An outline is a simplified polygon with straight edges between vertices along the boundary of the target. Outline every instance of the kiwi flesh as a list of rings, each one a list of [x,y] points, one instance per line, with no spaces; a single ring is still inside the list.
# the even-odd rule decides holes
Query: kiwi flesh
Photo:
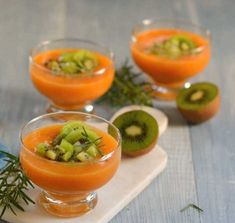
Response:
[[[202,83],[197,83],[193,84],[188,88],[184,88],[180,90],[177,96],[176,101],[177,107],[178,109],[184,117],[185,119],[192,123],[200,123],[205,121],[211,118],[215,115],[219,108],[220,104],[220,95],[219,88],[214,84],[207,82],[200,82]]]
[[[46,158],[50,160],[62,162],[82,162],[91,161],[101,157],[104,155],[100,147],[101,138],[96,133],[90,126],[80,121],[70,121],[65,123],[58,134],[55,137],[53,141],[49,143],[47,141],[39,143],[36,147],[36,153],[42,157]]]
[[[158,124],[155,118],[148,113],[142,110],[134,110],[132,111],[126,112],[117,117],[113,122],[113,123],[120,131],[122,138],[122,152],[127,155],[132,156],[136,156],[144,154],[148,152],[153,149],[155,144],[156,144],[159,132]]]

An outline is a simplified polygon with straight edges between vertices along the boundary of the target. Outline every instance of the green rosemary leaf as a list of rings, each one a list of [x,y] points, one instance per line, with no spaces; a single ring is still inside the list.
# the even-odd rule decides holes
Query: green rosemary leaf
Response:
[[[26,179],[26,183],[25,181],[26,186],[31,186],[29,187],[34,188],[34,186],[30,180]]]
[[[102,144],[101,146],[100,142],[102,138],[103,137],[99,137],[93,140],[90,139],[88,134],[85,128],[83,127],[82,126],[83,130],[82,134],[84,138],[84,142],[85,141],[83,144],[79,145],[84,148],[88,148],[90,146],[94,144],[98,147],[95,148],[97,149],[99,154],[102,156],[104,156],[104,154],[102,150],[101,151]]]
[[[36,203],[25,193],[23,192],[25,191],[21,191],[21,195],[23,199],[24,199],[26,203],[29,202],[34,203],[32,204]]]
[[[20,204],[21,200],[22,201],[28,205],[30,203],[35,203],[32,199],[28,197],[24,191],[26,191],[34,187],[33,185],[27,177],[23,172],[20,165],[19,159],[20,158],[12,154],[0,150],[0,153],[5,155],[7,157],[3,159],[5,161],[5,165],[1,168],[0,173],[1,177],[0,178],[0,208],[2,208],[1,215],[0,213],[0,218],[2,217],[7,209],[8,209],[13,212],[12,213],[16,215],[15,208],[24,211],[23,207]]]
[[[1,218],[4,214],[6,210],[7,206],[4,206],[1,212],[0,217]],[[13,213],[14,213],[14,212],[13,211]]]
[[[0,154],[2,154],[11,159],[12,160],[19,160],[17,159],[19,158],[14,155],[2,150],[0,150]]]
[[[98,154],[99,152],[100,156],[104,156],[104,154],[102,150],[98,147],[97,146]]]
[[[20,204],[16,202],[18,201],[12,200],[12,204],[17,208],[22,211],[24,211],[24,208],[20,205],[18,205]]]
[[[180,212],[184,212],[186,210],[191,207],[195,209],[200,213],[201,212],[203,212],[203,209],[202,209],[196,205],[191,203],[192,204],[188,204],[187,206],[180,210]]]
[[[12,206],[10,205],[8,205],[8,207],[12,212],[14,215],[17,215]],[[4,210],[4,212],[5,212],[5,211]],[[4,213],[3,212],[3,214],[4,214]]]
[[[118,69],[116,71],[114,80],[110,90],[97,102],[99,103],[106,102],[114,106],[120,107],[122,106],[134,104],[138,105],[142,105],[153,106],[153,100],[152,91],[150,90],[145,90],[147,89],[151,89],[151,84],[146,82],[141,82],[137,80],[142,74],[143,73],[137,73],[133,70],[133,66],[129,65],[128,66],[128,61],[125,61],[123,65]]]

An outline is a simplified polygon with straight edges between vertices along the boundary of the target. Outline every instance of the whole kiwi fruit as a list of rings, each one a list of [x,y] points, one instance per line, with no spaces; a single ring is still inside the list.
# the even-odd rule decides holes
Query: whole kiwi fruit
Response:
[[[215,84],[207,82],[202,82],[193,84],[188,88],[184,88],[180,90],[177,96],[176,101],[177,107],[185,119],[194,124],[203,122],[208,120],[214,116],[217,112],[219,110],[220,104],[220,93],[219,89]]]

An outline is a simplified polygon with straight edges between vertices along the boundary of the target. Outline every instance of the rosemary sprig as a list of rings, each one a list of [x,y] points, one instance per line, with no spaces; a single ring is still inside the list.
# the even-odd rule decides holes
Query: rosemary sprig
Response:
[[[24,211],[24,209],[20,204],[22,201],[28,205],[30,203],[36,203],[24,192],[30,189],[35,187],[33,185],[23,172],[20,165],[19,158],[11,154],[4,151],[0,150],[0,154],[3,154],[5,157],[2,159],[5,161],[5,165],[0,169],[0,206],[2,210],[0,214],[0,219],[8,208],[10,210],[16,215],[15,209],[20,209],[18,210]]]
[[[85,128],[83,127],[82,126],[83,130],[82,134],[84,137],[84,141],[86,141],[82,144],[80,145],[86,147],[87,147],[87,148],[93,144],[95,144],[97,147],[96,148],[98,151],[100,155],[100,156],[104,156],[104,154],[102,150],[101,151],[102,144],[101,146],[101,141],[102,137],[97,138],[93,140],[91,140]]]
[[[202,209],[196,205],[191,203],[187,205],[187,206],[180,210],[180,212],[184,212],[186,210],[191,207],[195,209],[200,213],[201,212],[203,212],[203,209]]]
[[[125,61],[123,65],[116,71],[114,80],[111,89],[98,101],[100,102],[104,102],[104,101],[111,104],[111,105],[120,107],[126,105],[134,104],[138,105],[142,105],[153,106],[153,96],[151,95],[152,91],[153,90],[145,90],[147,89],[151,89],[151,84],[146,82],[142,82],[138,81],[138,77],[143,74],[142,73],[138,73],[134,71],[133,72],[133,67],[132,65],[128,65],[128,61]]]

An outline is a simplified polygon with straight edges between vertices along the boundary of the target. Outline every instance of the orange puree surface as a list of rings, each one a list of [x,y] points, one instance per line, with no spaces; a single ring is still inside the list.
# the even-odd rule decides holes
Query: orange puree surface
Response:
[[[104,161],[87,163],[76,162],[70,163],[54,161],[41,157],[35,153],[35,149],[38,143],[44,142],[46,141],[51,142],[61,129],[62,125],[50,125],[33,131],[24,137],[23,142],[25,147],[21,149],[20,158],[20,162],[25,173],[33,183],[46,190],[51,192],[64,193],[79,193],[92,191],[100,187],[109,181],[117,170],[120,160],[121,153],[120,148],[117,147],[117,141],[110,135],[98,129],[93,129],[102,139],[102,151],[106,154],[113,152],[112,156]]]
[[[59,56],[66,52],[77,51],[80,49],[57,49],[55,50],[45,51],[34,56],[33,61],[30,66],[30,70],[31,78],[35,86],[42,94],[50,99],[56,105],[60,107],[64,107],[70,109],[74,106],[80,104],[94,100],[98,98],[104,94],[110,87],[112,83],[114,76],[114,67],[112,61],[107,57],[97,52],[93,52],[97,57],[99,64],[94,72],[99,72],[100,70],[101,74],[96,74],[89,76],[79,75],[75,76],[63,75],[56,75],[54,74],[44,66],[45,62],[51,59],[58,59]]]
[[[131,50],[133,58],[137,65],[145,72],[150,75],[155,82],[170,85],[172,84],[172,87],[177,86],[177,83],[181,84],[188,78],[195,75],[204,69],[208,63],[210,58],[210,45],[208,40],[197,34],[181,30],[173,29],[154,29],[141,32],[135,36],[136,40],[131,46]],[[185,35],[192,39],[196,43],[197,47],[203,48],[201,52],[195,55],[183,56],[176,59],[170,59],[166,57],[162,56],[157,56],[152,54],[146,53],[146,48],[150,47],[154,42],[161,41],[170,37],[175,34],[180,35]]]

